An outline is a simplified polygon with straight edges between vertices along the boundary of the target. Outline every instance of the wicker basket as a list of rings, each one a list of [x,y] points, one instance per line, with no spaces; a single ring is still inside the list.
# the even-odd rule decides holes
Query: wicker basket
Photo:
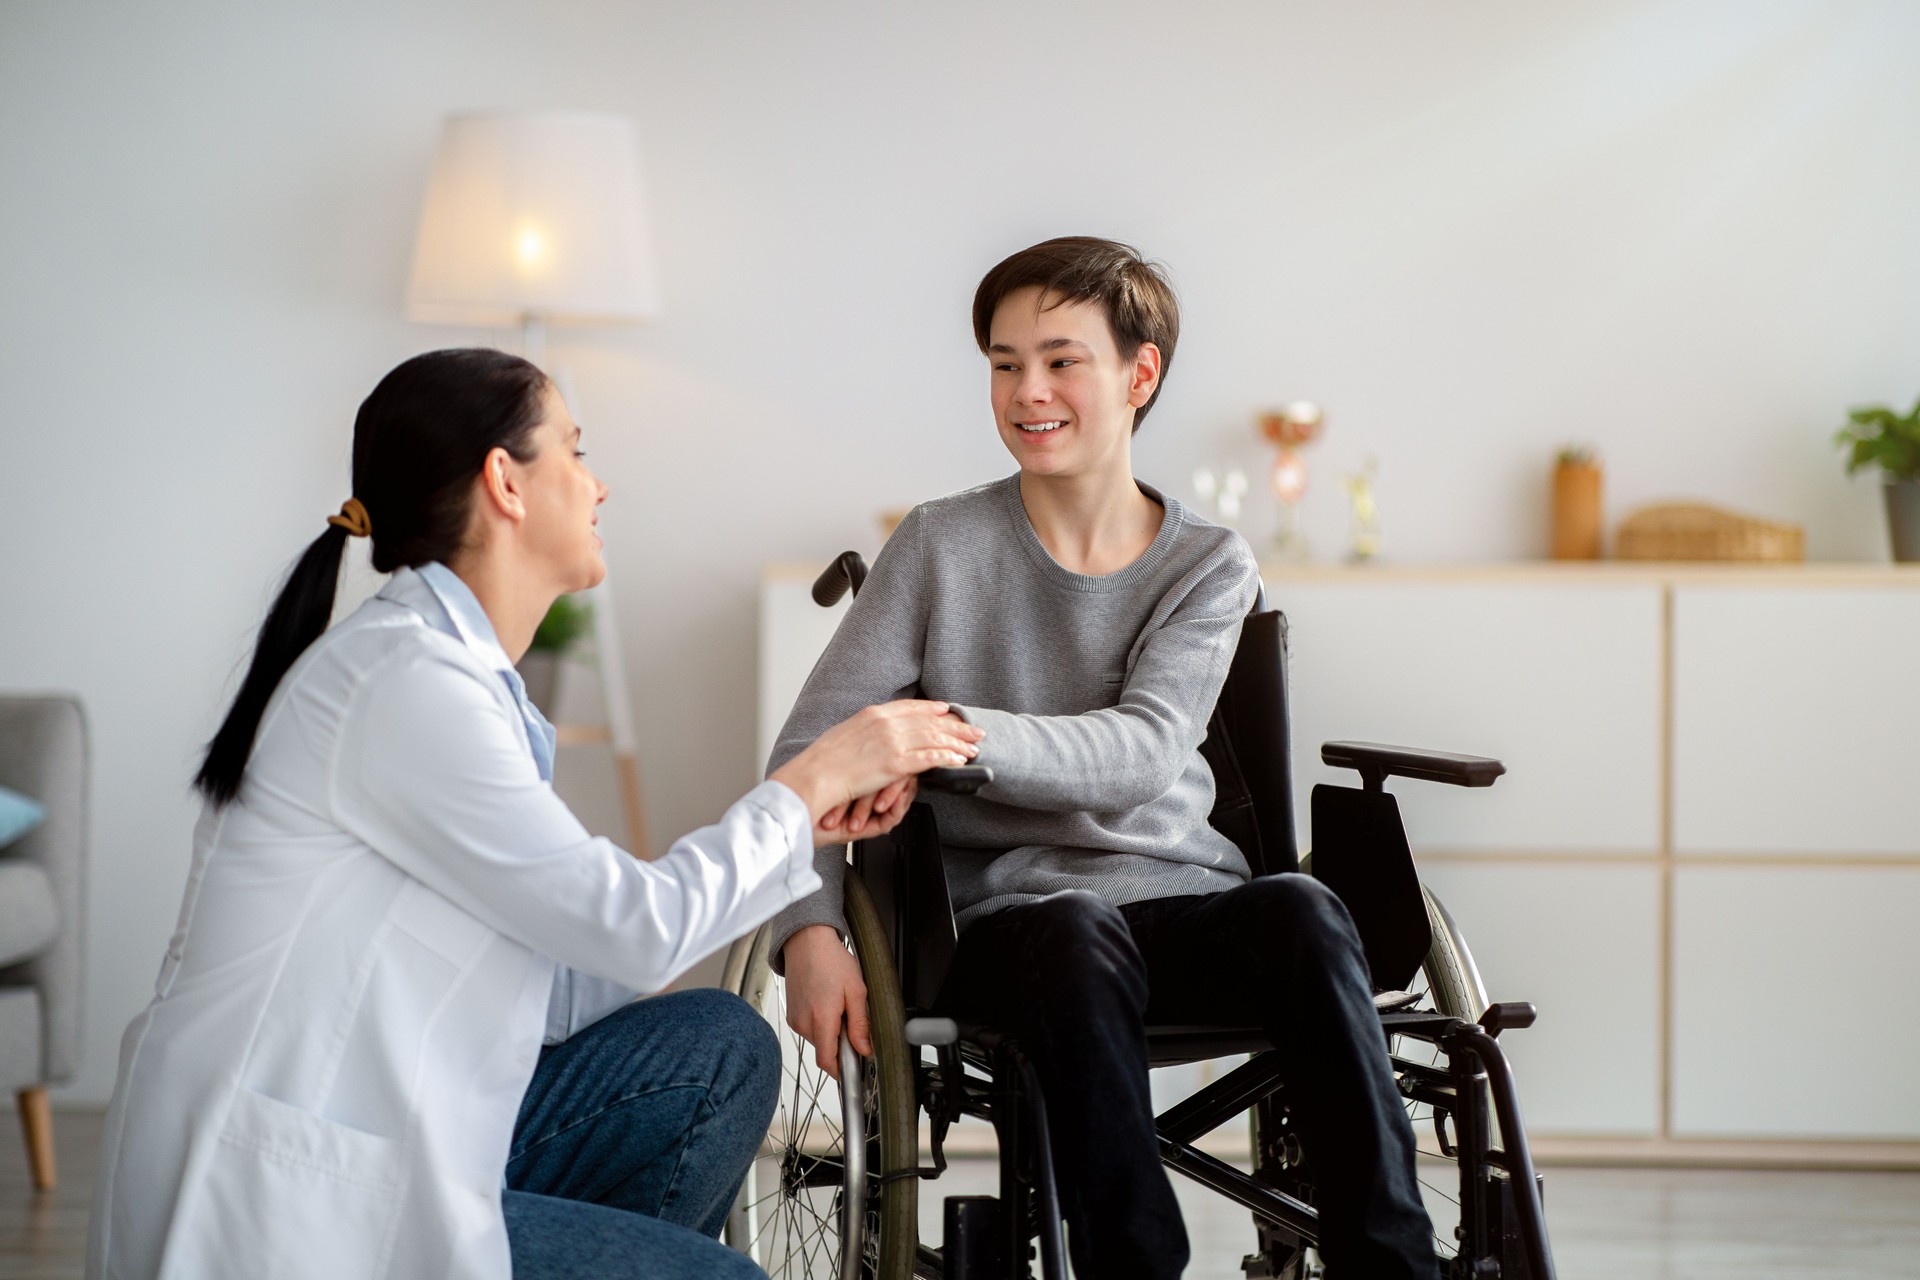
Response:
[[[1646,506],[1625,518],[1616,533],[1614,553],[1617,559],[1656,561],[1727,561],[1798,562],[1804,560],[1804,530],[1801,526],[1762,520],[1694,502]]]

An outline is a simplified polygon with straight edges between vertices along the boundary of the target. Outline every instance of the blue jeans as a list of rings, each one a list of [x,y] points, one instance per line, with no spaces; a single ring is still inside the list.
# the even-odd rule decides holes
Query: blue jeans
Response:
[[[507,1166],[503,1202],[515,1280],[746,1280],[765,1277],[760,1268],[716,1239],[773,1114],[781,1075],[777,1038],[762,1018],[731,993],[700,988],[635,1002],[542,1053],[522,1103]]]

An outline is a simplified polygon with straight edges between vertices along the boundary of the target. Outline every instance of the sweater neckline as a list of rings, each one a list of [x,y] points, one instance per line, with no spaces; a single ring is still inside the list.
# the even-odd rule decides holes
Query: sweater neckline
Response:
[[[1018,472],[1000,482],[1007,515],[1017,541],[1043,576],[1068,590],[1093,594],[1131,588],[1150,576],[1168,555],[1186,519],[1185,509],[1178,502],[1136,478],[1134,482],[1141,492],[1162,506],[1164,514],[1158,532],[1149,547],[1129,565],[1110,574],[1086,575],[1067,569],[1054,559],[1031,525],[1020,492]]]

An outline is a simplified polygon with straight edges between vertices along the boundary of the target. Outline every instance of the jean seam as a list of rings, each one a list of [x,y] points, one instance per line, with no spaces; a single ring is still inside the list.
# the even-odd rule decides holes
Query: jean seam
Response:
[[[679,1177],[684,1168],[687,1152],[694,1144],[694,1136],[717,1112],[712,1101],[712,1092],[710,1088],[703,1088],[699,1111],[683,1137],[676,1154],[676,1161],[659,1202],[659,1216],[666,1217],[668,1206],[673,1202],[678,1186]]]
[[[688,1089],[700,1090],[703,1094],[702,1105],[711,1107],[705,1095],[709,1088],[705,1083],[677,1082],[656,1086],[622,1095],[588,1114],[571,1118],[568,1123],[526,1143],[518,1152],[510,1152],[509,1164],[522,1160],[534,1151],[572,1131],[630,1103],[657,1094]]]

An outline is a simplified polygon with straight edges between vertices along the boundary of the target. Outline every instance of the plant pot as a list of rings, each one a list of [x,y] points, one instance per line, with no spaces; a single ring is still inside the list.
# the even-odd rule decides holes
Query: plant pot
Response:
[[[550,721],[553,717],[554,700],[558,682],[559,654],[550,650],[528,650],[516,666],[526,688],[528,698]]]
[[[1910,563],[1920,562],[1920,478],[1888,480],[1884,487],[1885,499],[1893,558],[1895,562]]]
[[[1552,558],[1558,560],[1591,560],[1600,558],[1602,549],[1602,470],[1599,466],[1563,463],[1556,466],[1553,477]]]

